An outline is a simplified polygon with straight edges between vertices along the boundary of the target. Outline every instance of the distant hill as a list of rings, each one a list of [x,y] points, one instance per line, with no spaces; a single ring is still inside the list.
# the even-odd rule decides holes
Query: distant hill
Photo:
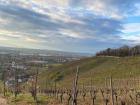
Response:
[[[34,49],[20,48],[6,47],[0,47],[0,54],[16,54],[29,55],[38,54],[44,56],[61,56],[76,57],[81,57],[94,56],[91,54],[85,53],[67,52],[62,51],[48,50]]]
[[[47,69],[42,73],[40,75],[40,82],[39,82],[43,87],[47,84],[44,84],[44,82],[48,83],[52,81],[57,80],[60,86],[71,86],[75,75],[77,65],[80,67],[79,82],[81,84],[83,83],[90,84],[91,79],[97,83],[97,84],[101,83],[102,85],[105,81],[105,77],[110,77],[111,74],[113,77],[114,78],[119,78],[119,79],[123,78],[138,77],[140,74],[140,56],[137,56],[133,57],[99,57],[85,58],[80,60],[65,64],[56,66],[55,67],[48,70]]]

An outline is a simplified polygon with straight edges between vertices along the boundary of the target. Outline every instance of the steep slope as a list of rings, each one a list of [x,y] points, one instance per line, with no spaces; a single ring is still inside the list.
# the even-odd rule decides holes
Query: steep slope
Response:
[[[71,86],[72,84],[73,79],[75,75],[76,70],[76,66],[79,66],[79,84],[86,83],[84,84],[89,84],[91,80],[91,79],[95,82],[93,83],[99,84],[103,83],[106,77],[110,77],[112,75],[113,78],[123,78],[138,77],[140,74],[140,57],[138,56],[134,57],[121,57],[123,58],[115,57],[96,57],[88,58],[61,65],[60,65],[49,70],[47,70],[40,74],[40,81],[39,83],[44,87],[50,83],[51,83],[56,80],[59,85],[64,86]]]

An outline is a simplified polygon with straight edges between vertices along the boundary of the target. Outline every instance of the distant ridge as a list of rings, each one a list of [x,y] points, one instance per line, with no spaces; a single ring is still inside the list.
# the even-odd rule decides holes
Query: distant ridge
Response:
[[[28,55],[38,54],[44,56],[69,56],[72,57],[70,56],[75,57],[85,57],[94,56],[92,54],[84,53],[72,52],[60,51],[54,50],[40,49],[36,49],[22,48],[8,47],[1,47],[0,45],[0,54],[11,54],[9,53],[15,54],[13,53],[17,54],[18,53]]]

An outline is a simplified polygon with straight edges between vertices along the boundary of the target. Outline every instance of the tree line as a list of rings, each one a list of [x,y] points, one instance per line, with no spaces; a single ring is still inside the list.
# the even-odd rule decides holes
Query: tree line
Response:
[[[134,46],[135,47],[130,47],[126,45],[124,46],[123,46],[119,48],[114,49],[108,48],[107,49],[96,53],[96,56],[116,56],[120,57],[131,56],[135,56],[140,55],[140,45]]]

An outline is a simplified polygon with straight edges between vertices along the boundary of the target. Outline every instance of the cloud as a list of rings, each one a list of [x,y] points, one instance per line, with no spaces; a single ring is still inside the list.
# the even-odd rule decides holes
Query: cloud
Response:
[[[16,6],[9,6],[9,8],[6,7],[8,6],[2,5],[0,7],[0,13],[4,20],[5,15],[6,17],[7,15],[7,20],[10,22],[0,27],[2,28],[13,31],[18,31],[23,34],[33,35],[40,34],[44,35],[46,33],[50,34],[52,32],[53,35],[59,37],[59,35],[62,35],[67,37],[78,38],[82,37],[84,38],[88,38],[94,37],[100,34],[101,35],[111,35],[119,33],[121,28],[121,22],[114,19],[99,18],[95,15],[91,14],[87,11],[85,15],[84,13],[85,16],[79,16],[78,12],[77,11],[73,11],[74,16],[68,16],[71,17],[68,21],[57,19],[51,18],[54,16],[47,15],[46,13],[46,15],[32,11],[33,10],[30,10]],[[62,32],[62,30],[67,30],[67,32]],[[81,30],[85,30],[83,31],[81,33]],[[74,13],[77,12],[76,14]],[[14,24],[14,28],[13,26]],[[79,36],[78,34],[79,32]]]
[[[73,49],[77,50],[78,49],[83,50],[79,48],[84,46],[85,49],[93,49],[91,45],[89,48],[88,41],[91,41],[91,44],[96,47],[95,43],[92,43],[92,41],[107,46],[112,42],[113,46],[118,45],[125,43],[129,43],[129,39],[123,37],[121,36],[127,34],[125,33],[130,33],[134,31],[140,31],[136,29],[137,24],[131,25],[126,25],[125,27],[123,20],[130,15],[135,14],[138,7],[136,4],[138,4],[140,0],[27,0],[0,0],[0,37],[7,39],[12,41],[6,43],[13,43],[13,45],[16,45],[16,41],[17,39],[23,42],[29,43],[23,46],[29,46],[33,47],[38,46],[41,48],[52,48],[57,49],[61,46],[68,50],[66,44],[69,45],[69,49]],[[132,30],[133,27],[136,30]],[[108,43],[106,45],[103,43]]]
[[[4,38],[6,37],[0,36],[0,41],[7,41],[9,39]]]
[[[139,0],[69,0],[71,6],[73,6],[77,8],[77,7],[80,8],[88,8],[88,10],[92,10],[95,14],[114,18],[116,19],[120,19],[127,15],[134,14],[135,11],[136,13],[136,9],[139,7],[137,5],[136,7],[136,3],[138,5],[140,2]]]
[[[139,35],[133,34],[131,35],[124,35],[123,34],[122,39],[130,41],[128,42],[130,43],[131,42],[132,45],[139,44],[140,44],[140,35],[138,34]]]
[[[140,23],[126,23],[128,24],[124,24],[124,27],[123,32],[126,33],[140,33]]]
[[[34,43],[38,43],[38,40],[34,39],[35,38],[25,37],[25,40],[28,42]]]
[[[121,39],[128,40],[130,42],[132,43],[130,44],[140,44],[140,23],[126,23],[128,24],[124,24],[124,29],[122,30],[123,34],[122,36],[121,34]]]

